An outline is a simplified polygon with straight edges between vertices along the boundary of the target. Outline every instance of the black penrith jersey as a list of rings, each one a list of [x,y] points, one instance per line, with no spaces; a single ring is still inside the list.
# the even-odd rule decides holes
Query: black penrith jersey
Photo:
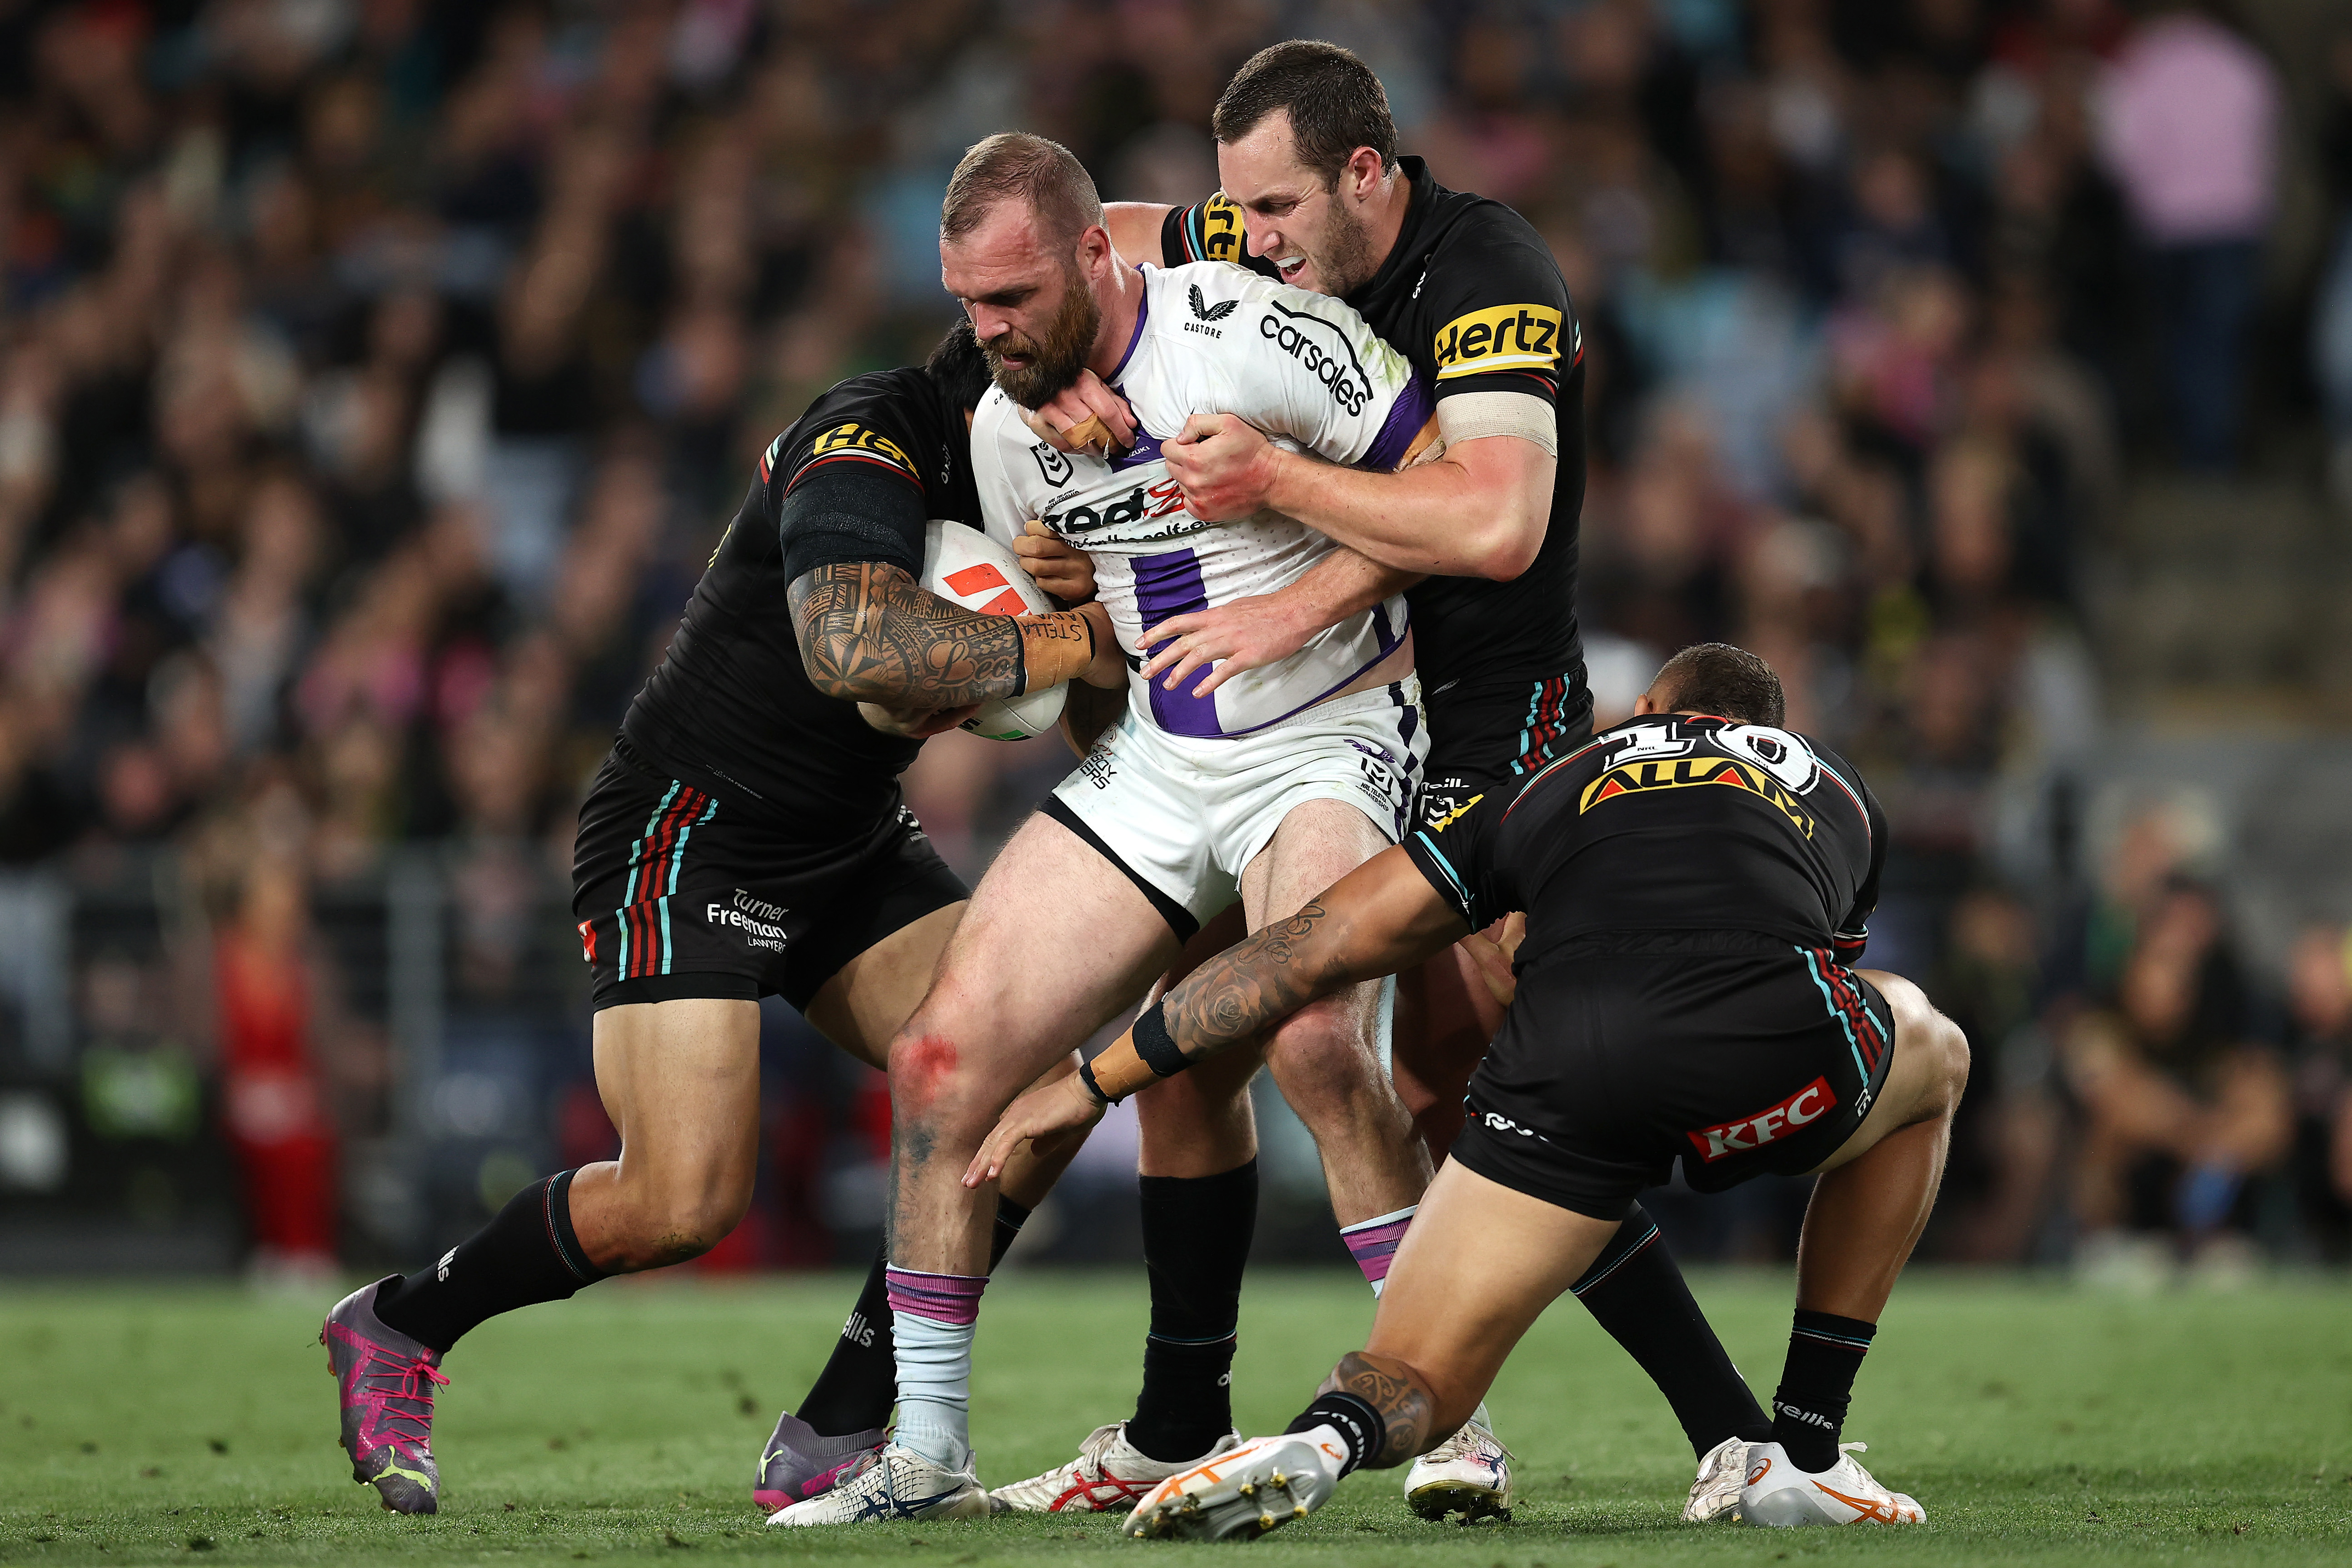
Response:
[[[1578,936],[1646,931],[1750,931],[1854,962],[1867,940],[1866,922],[1876,900],[1885,837],[1884,815],[1859,774],[1844,760],[1794,731],[1708,717],[1656,714],[1615,726],[1530,778],[1514,797],[1491,792],[1405,840],[1405,848],[1431,883],[1476,931],[1514,910],[1527,911],[1528,930],[1517,961],[1523,969]]]
[[[1553,405],[1557,426],[1558,465],[1547,535],[1535,563],[1507,584],[1475,578],[1430,578],[1408,593],[1421,679],[1433,695],[1518,688],[1566,674],[1590,709],[1574,606],[1578,527],[1585,480],[1580,329],[1556,263],[1534,227],[1505,204],[1441,187],[1418,156],[1398,160],[1411,190],[1410,205],[1395,247],[1370,283],[1346,298],[1381,336],[1407,355],[1439,399],[1467,393],[1505,391],[1538,395]],[[1221,193],[1193,206],[1171,210],[1162,220],[1161,257],[1169,266],[1205,259],[1234,261],[1274,278],[1272,264],[1248,255],[1241,209]]]
[[[657,766],[755,811],[808,826],[828,837],[851,833],[898,806],[895,779],[918,755],[920,742],[874,731],[851,702],[821,694],[809,681],[787,606],[787,584],[815,567],[837,561],[884,561],[920,578],[927,518],[975,522],[979,515],[963,418],[921,368],[902,368],[852,377],[829,390],[771,445],[758,465],[756,480],[713,554],[663,662],[626,714],[622,732]]]

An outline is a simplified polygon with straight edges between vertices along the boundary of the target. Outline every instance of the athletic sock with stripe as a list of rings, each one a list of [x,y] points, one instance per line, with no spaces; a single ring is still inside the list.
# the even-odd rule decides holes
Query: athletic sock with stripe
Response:
[[[846,1436],[886,1427],[897,1395],[896,1353],[887,1296],[887,1241],[878,1251],[862,1289],[820,1375],[794,1414],[822,1436]],[[991,1259],[991,1272],[1018,1236],[1031,1211],[1014,1201],[999,1196]]]
[[[1233,1170],[1202,1178],[1139,1177],[1143,1238],[1151,1303],[1142,1387],[1126,1440],[1150,1458],[1172,1464],[1200,1458],[1232,1429],[1230,1372],[1235,1347],[1239,1295],[1254,1232],[1258,1194],[1257,1163],[1254,1159]]]
[[[490,1317],[532,1304],[565,1299],[606,1275],[589,1261],[574,1233],[569,1211],[569,1192],[574,1171],[565,1171],[522,1189],[483,1229],[441,1256],[435,1264],[381,1287],[373,1310],[386,1325],[445,1353],[466,1333]]]
[[[1651,1377],[1674,1409],[1696,1458],[1702,1458],[1733,1436],[1755,1443],[1769,1440],[1774,1427],[1696,1304],[1653,1217],[1636,1202],[1601,1256],[1570,1289],[1584,1307]]]
[[[977,1313],[987,1279],[912,1271],[893,1267],[887,1270],[888,1303],[893,1318],[898,1394],[898,1419],[894,1441],[950,1471],[966,1471],[972,1461],[969,1440],[969,1378]]]
[[[1855,1376],[1875,1332],[1873,1323],[1800,1308],[1795,1311],[1787,1362],[1774,1401],[1773,1439],[1781,1445],[1800,1469],[1817,1474],[1832,1468],[1839,1461],[1839,1441]]]

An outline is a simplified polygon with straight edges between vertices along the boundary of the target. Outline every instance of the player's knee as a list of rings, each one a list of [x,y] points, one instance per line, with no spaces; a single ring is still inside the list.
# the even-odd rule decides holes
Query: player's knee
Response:
[[[992,1126],[998,1114],[1026,1085],[1021,1074],[1007,1074],[995,1058],[972,1047],[969,1031],[960,1031],[947,1021],[917,1017],[890,1043],[888,1071],[894,1117],[902,1128],[922,1127],[936,1135],[967,1133],[974,1142]]]
[[[1286,1100],[1310,1130],[1339,1121],[1360,1119],[1374,1112],[1383,1100],[1393,1100],[1374,1050],[1350,1019],[1339,1011],[1318,1006],[1294,1016],[1276,1035],[1266,1056]]]

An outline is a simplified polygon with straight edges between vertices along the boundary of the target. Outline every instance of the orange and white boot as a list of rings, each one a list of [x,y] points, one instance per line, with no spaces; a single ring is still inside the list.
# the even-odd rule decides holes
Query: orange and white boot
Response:
[[[1749,1445],[1746,1484],[1739,1498],[1739,1516],[1749,1525],[1781,1527],[1864,1523],[1895,1524],[1925,1522],[1924,1510],[1913,1497],[1884,1488],[1851,1456],[1867,1447],[1862,1443],[1841,1444],[1838,1463],[1824,1472],[1807,1472],[1798,1468],[1780,1444],[1769,1442]]]

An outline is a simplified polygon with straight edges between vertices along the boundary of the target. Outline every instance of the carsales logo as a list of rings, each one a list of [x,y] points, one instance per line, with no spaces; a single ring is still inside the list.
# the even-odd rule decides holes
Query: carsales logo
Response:
[[[1728,1155],[1753,1151],[1810,1123],[1835,1105],[1835,1096],[1825,1077],[1818,1077],[1811,1083],[1768,1110],[1727,1123],[1685,1133],[1706,1163]]]

